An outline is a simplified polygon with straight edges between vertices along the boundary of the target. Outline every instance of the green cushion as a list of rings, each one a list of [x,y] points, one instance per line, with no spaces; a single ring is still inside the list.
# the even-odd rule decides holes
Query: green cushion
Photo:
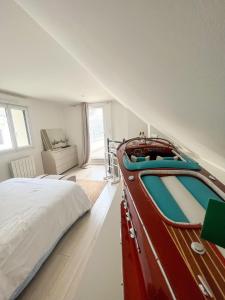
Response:
[[[208,205],[208,206],[205,217],[201,234],[201,238],[202,238],[220,246],[224,248],[225,248],[225,230],[224,232],[225,226],[225,202],[223,201],[219,201],[214,199],[210,199]]]
[[[181,176],[177,176],[178,179],[196,199],[202,206],[203,208],[207,209],[208,203],[209,203],[209,199],[215,199],[219,201],[223,201],[220,197],[203,182],[199,179],[195,177],[187,176],[179,175]]]
[[[137,157],[137,162],[145,161],[145,157]]]
[[[146,158],[141,156],[142,157],[137,157],[137,161],[135,162],[139,162],[146,161]]]
[[[123,162],[126,169],[131,170],[151,169],[159,168],[184,169],[199,170],[201,169],[199,164],[189,158],[185,163],[185,161],[171,160],[153,160],[137,162],[131,162],[129,158],[125,155],[123,157]]]
[[[155,176],[145,175],[147,176],[142,176],[142,180],[145,186],[149,192],[152,196],[155,202],[165,216],[170,219],[176,222],[189,222],[185,215],[184,214],[171,194],[162,181],[159,176]]]

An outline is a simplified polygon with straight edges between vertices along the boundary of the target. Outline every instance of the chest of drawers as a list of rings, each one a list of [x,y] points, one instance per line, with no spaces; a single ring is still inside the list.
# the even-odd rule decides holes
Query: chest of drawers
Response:
[[[72,145],[72,146],[51,151],[43,151],[42,154],[42,158],[44,170],[45,173],[50,174],[61,174],[67,170],[79,164],[78,163],[77,149],[76,145]]]

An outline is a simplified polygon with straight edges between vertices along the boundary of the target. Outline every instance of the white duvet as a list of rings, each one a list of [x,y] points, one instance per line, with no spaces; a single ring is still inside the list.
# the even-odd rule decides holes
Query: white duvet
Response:
[[[0,300],[5,299],[14,298],[24,285],[26,281],[33,276],[40,263],[46,258],[64,232],[82,215],[91,207],[90,201],[80,186],[70,181],[47,179],[21,179],[17,178],[8,180],[0,183]]]

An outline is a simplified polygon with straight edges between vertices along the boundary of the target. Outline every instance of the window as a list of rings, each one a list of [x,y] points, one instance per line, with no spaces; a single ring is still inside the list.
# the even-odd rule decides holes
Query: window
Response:
[[[0,151],[13,149],[17,149],[30,146],[31,145],[31,141],[28,120],[28,115],[27,108],[19,106],[9,105],[0,104]]]
[[[6,111],[5,107],[0,107],[0,150],[5,150],[10,149],[12,148],[12,144],[9,127],[7,117]]]
[[[103,108],[102,106],[98,106],[90,105],[89,108],[89,123],[90,143],[90,156],[92,160],[99,159],[104,159],[105,147],[105,142],[104,123]]]

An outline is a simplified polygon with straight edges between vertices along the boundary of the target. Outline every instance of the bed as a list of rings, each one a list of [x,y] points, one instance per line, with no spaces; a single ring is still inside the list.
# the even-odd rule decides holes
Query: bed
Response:
[[[15,299],[33,277],[54,248],[63,235],[77,219],[90,209],[91,203],[82,188],[74,182],[68,181],[48,179],[14,178],[0,183],[0,291],[1,299]]]

